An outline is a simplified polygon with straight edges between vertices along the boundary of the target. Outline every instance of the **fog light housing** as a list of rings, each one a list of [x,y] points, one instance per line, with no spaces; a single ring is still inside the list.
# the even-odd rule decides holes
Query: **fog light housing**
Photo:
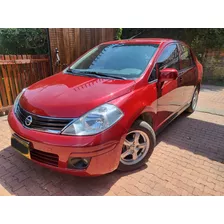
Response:
[[[70,159],[69,157],[68,164],[68,168],[72,169],[83,170],[88,168],[90,161],[91,158],[81,158],[71,157]]]

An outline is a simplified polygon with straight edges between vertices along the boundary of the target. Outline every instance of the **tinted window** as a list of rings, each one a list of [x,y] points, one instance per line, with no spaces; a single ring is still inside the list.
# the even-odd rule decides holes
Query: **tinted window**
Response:
[[[158,60],[158,63],[157,61],[160,70],[164,68],[174,68],[178,70],[179,70],[179,58],[178,49],[176,44],[172,44],[172,45],[167,46],[163,51]]]
[[[113,75],[120,76],[127,78],[136,78],[140,76],[146,68],[149,62],[158,48],[158,45],[150,44],[145,45],[129,44],[109,44],[101,45],[95,48],[89,52],[71,66],[71,69],[77,69],[83,71],[91,71],[105,73]]]
[[[180,53],[181,69],[183,69],[188,68],[192,66],[193,64],[193,59],[191,55],[190,51],[188,47],[181,44],[180,45]]]

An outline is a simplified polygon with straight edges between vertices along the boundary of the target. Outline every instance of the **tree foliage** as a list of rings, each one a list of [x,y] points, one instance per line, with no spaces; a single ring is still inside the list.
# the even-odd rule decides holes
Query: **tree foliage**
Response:
[[[117,28],[116,35],[116,39],[118,40],[122,39],[122,32],[123,28]]]
[[[47,37],[46,29],[38,28],[4,28],[6,29],[1,28],[0,31],[0,54],[45,54],[48,52]]]
[[[181,40],[185,42],[192,47],[192,48],[200,60],[202,60],[205,53],[209,50],[219,50],[223,48],[224,48],[224,29],[218,28],[204,28],[206,29],[198,28],[184,28],[180,29],[170,28],[156,28],[158,29],[152,28],[144,29],[140,28],[136,29],[130,28],[132,29],[126,28],[128,29],[123,29],[122,35],[122,39],[130,38],[131,37],[135,35],[140,34],[140,35],[136,37],[154,37],[169,38],[174,39]]]

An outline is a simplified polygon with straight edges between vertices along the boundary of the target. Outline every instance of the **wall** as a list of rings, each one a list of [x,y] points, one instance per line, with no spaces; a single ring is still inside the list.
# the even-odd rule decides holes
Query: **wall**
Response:
[[[210,51],[203,60],[203,65],[204,71],[203,82],[205,83],[219,85],[224,85],[224,51],[219,52],[211,51]]]

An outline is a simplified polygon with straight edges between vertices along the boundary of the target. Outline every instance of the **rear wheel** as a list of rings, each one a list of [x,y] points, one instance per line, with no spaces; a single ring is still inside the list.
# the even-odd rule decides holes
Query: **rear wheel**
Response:
[[[193,113],[195,110],[197,105],[199,92],[198,88],[196,88],[194,93],[192,99],[190,106],[188,107],[186,111],[189,113]]]
[[[136,121],[127,134],[123,145],[120,159],[120,163],[118,167],[118,170],[125,171],[129,171],[134,170],[140,167],[146,163],[151,155],[153,151],[155,146],[156,140],[155,134],[152,128],[148,123],[144,121],[139,120],[137,121]]]

